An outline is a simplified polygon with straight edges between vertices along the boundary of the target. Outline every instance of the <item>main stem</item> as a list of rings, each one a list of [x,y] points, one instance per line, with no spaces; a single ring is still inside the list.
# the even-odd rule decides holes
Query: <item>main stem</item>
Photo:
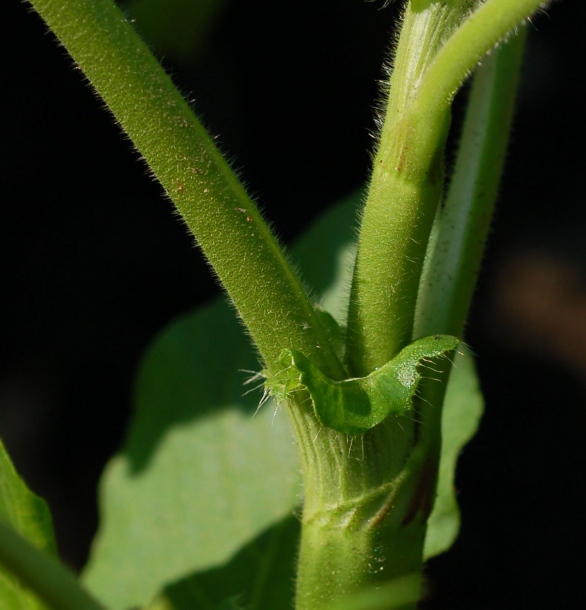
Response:
[[[454,183],[474,181],[472,201],[451,191],[439,244],[450,240],[449,223],[456,218],[467,242],[461,258],[442,261],[443,251],[437,251],[432,260],[434,278],[453,273],[452,294],[443,296],[446,320],[437,318],[436,284],[425,296],[417,325],[414,316],[428,235],[441,193],[441,159],[449,108],[435,112],[433,124],[425,123],[420,101],[411,105],[407,91],[400,90],[386,116],[395,122],[383,133],[361,229],[361,244],[354,278],[347,343],[347,360],[354,374],[363,375],[388,361],[411,337],[439,332],[461,335],[483,247],[476,247],[476,240],[484,241],[502,167],[523,41],[519,39],[496,52],[475,82],[458,165],[467,166],[468,178],[458,168]],[[445,360],[437,371],[444,383],[423,384],[421,400],[415,405],[417,416],[391,417],[362,436],[351,438],[319,427],[308,406],[307,397],[297,398],[291,411],[301,451],[305,485],[305,500],[297,591],[297,610],[332,610],[337,602],[364,588],[421,572],[427,521],[434,502],[441,443],[441,409],[450,368]],[[421,34],[415,15],[408,13],[401,40],[408,49],[411,37]],[[461,217],[468,203],[473,208],[469,222]],[[407,109],[402,120],[396,106],[406,102]],[[481,143],[482,152],[472,154],[470,146]],[[418,141],[414,129],[426,127]],[[445,71],[444,55],[438,65]],[[416,608],[416,602],[401,607]]]
[[[320,426],[305,395],[296,395],[290,411],[300,447],[305,486],[305,494],[297,587],[296,610],[321,610],[370,585],[385,583],[409,574],[420,574],[426,523],[432,503],[429,493],[435,483],[435,473],[428,470],[424,454],[414,448],[412,441],[414,422],[410,416],[393,417],[361,436],[351,437]]]

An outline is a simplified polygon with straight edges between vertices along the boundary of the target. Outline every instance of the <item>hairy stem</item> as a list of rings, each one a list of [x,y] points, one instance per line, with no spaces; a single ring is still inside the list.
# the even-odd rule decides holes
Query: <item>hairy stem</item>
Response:
[[[353,437],[319,426],[303,392],[296,394],[290,411],[300,447],[305,488],[296,600],[296,610],[321,610],[370,585],[379,585],[410,574],[420,574],[425,526],[431,502],[425,499],[425,493],[417,494],[425,467],[424,456],[419,452],[412,453],[412,432],[414,424],[411,415],[389,418],[363,435]]]
[[[474,290],[494,209],[506,154],[514,111],[520,69],[527,29],[521,28],[520,32],[488,57],[476,71],[471,89],[456,162],[443,210],[438,220],[437,234],[429,254],[429,261],[420,289],[417,318],[413,338],[429,335],[433,332],[461,336]]]
[[[270,370],[274,367],[283,346],[297,349],[320,364],[334,378],[343,377],[343,370],[306,294],[278,244],[252,201],[226,161],[174,85],[121,12],[111,0],[32,0],[33,5],[63,44],[113,113],[177,208],[229,294]]]
[[[469,13],[475,2],[437,2],[433,0],[414,0],[408,5],[397,51],[384,126],[374,166],[368,198],[364,209],[350,303],[346,347],[348,366],[354,374],[363,376],[390,360],[412,337],[419,284],[431,228],[443,190],[443,150],[448,128],[450,106],[457,91],[481,58],[542,5],[542,0],[488,0]],[[430,51],[422,52],[421,46],[429,47]],[[460,10],[460,21],[455,15]]]
[[[318,426],[302,408],[292,409],[302,454],[306,490],[297,592],[297,610],[325,608],[362,587],[381,583],[421,570],[426,524],[435,494],[440,445],[441,409],[450,368],[448,360],[437,362],[441,382],[423,382],[416,417],[390,418],[361,437],[349,438]],[[412,315],[401,332],[409,334],[400,341],[410,341],[415,323],[417,335],[438,333],[461,335],[500,177],[507,143],[524,36],[511,40],[486,61],[475,80],[456,169],[440,231],[439,243],[456,241],[455,252],[447,256],[437,247],[426,275],[430,288],[423,287],[417,323]],[[362,228],[372,203],[372,191],[393,184],[393,212],[384,217],[395,229],[407,230],[411,221],[414,229],[421,230],[421,208],[402,226],[395,216],[397,194],[413,189],[411,204],[424,204],[430,216],[441,196],[430,182],[424,163],[417,165],[417,150],[427,162],[435,156],[425,133],[420,140],[421,148],[405,148],[405,154],[403,166],[385,171],[376,165]],[[354,371],[364,371],[379,364],[392,353],[372,343],[372,354],[379,354],[379,361],[365,354],[353,361],[351,351],[348,356]],[[405,137],[400,119],[389,133],[386,151],[389,156],[415,140]],[[377,264],[380,275],[374,275],[369,290],[381,292],[386,275],[394,241],[390,240],[389,249]],[[401,287],[407,283],[414,294],[407,296],[414,311],[420,277],[404,279],[409,265],[396,278]],[[452,294],[435,293],[444,281],[428,279],[454,273]],[[386,240],[383,220],[378,230],[372,220],[372,248]],[[405,115],[410,122],[412,109],[420,103],[417,95],[411,99],[403,92],[407,107]],[[355,308],[352,332],[360,331],[360,311]],[[399,243],[399,252],[413,252],[414,245]],[[373,204],[376,212],[385,214],[385,201]],[[435,123],[441,142],[444,133],[441,120]],[[353,297],[366,297],[356,286],[356,274]],[[445,299],[446,314],[438,307],[437,299]],[[348,334],[348,346],[357,348]],[[406,154],[415,150],[415,159]],[[426,219],[426,232],[432,220]],[[409,179],[402,180],[402,169]],[[411,180],[418,176],[416,188]]]
[[[394,67],[378,150],[375,158],[368,196],[361,220],[360,237],[349,307],[346,352],[348,365],[353,375],[365,376],[393,358],[410,339],[419,278],[429,235],[443,186],[443,147],[449,121],[447,110],[417,123],[411,120],[409,110],[428,66],[446,37],[457,24],[461,13],[446,4],[430,3],[423,9],[410,3],[406,10],[394,62]],[[435,121],[435,130],[444,133],[431,144],[420,136],[431,121]]]
[[[448,332],[458,336],[462,336],[482,257],[502,173],[512,121],[526,34],[524,27],[518,35],[513,37],[484,61],[474,76],[455,167],[445,205],[438,221],[437,232],[421,287],[414,337],[426,335],[432,327],[435,332]],[[442,407],[451,369],[443,360],[435,367],[434,380],[422,380],[418,405],[419,418],[423,423],[420,431],[421,443],[427,447],[431,460],[440,460]]]

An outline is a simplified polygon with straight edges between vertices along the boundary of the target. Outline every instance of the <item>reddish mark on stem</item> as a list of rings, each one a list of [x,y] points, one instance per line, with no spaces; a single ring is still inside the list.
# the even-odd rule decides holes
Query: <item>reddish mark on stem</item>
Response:
[[[406,131],[404,120],[401,120],[396,129],[396,141],[401,142],[401,148],[398,161],[394,171],[401,173],[403,170],[406,161],[410,146],[409,143],[409,132],[405,133]]]
[[[247,210],[244,208],[236,207],[235,210],[241,213],[246,214],[246,221],[248,222],[252,222],[252,218],[247,214]]]
[[[408,148],[407,144],[406,144],[402,147],[398,163],[395,169],[398,173],[402,172],[407,154]]]

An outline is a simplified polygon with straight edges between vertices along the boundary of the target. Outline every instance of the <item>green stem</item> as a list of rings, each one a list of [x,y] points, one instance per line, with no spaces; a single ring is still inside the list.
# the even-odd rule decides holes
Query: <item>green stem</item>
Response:
[[[0,520],[0,563],[10,571],[54,610],[104,610],[104,607],[94,600],[79,584],[75,576],[56,559],[40,551],[29,543],[4,522]]]
[[[458,23],[458,10],[451,6],[428,3],[424,10],[412,2],[407,7],[394,60],[395,67],[390,82],[390,92],[377,154],[375,158],[368,196],[361,221],[360,236],[349,307],[346,352],[348,365],[353,375],[364,377],[393,358],[410,339],[419,277],[430,230],[443,187],[442,151],[449,120],[446,110],[431,117],[444,132],[443,138],[438,138],[429,151],[429,141],[422,141],[421,132],[428,128],[429,118],[416,124],[410,121],[409,109],[425,72],[445,37]]]
[[[470,2],[436,2],[432,0],[414,0],[408,6],[398,46],[384,126],[374,166],[369,193],[363,215],[349,310],[346,355],[349,367],[354,375],[363,376],[390,360],[412,337],[419,284],[431,228],[443,190],[443,150],[448,129],[450,107],[456,92],[481,58],[513,29],[541,6],[543,0],[488,0],[464,19],[463,11]],[[431,46],[430,52],[423,52],[420,46]],[[395,85],[406,79],[408,85]],[[460,21],[454,16],[459,9]]]
[[[486,54],[529,18],[535,12],[547,3],[542,0],[487,0],[471,13],[440,50],[429,68],[418,95],[425,106],[432,105],[440,108],[449,106],[466,77],[471,73]]]
[[[320,610],[324,608],[337,608],[339,603],[357,592],[397,581],[411,574],[421,577],[422,557],[421,551],[425,535],[425,527],[419,523],[409,527],[402,527],[396,524],[366,525],[358,529],[351,529],[336,521],[327,521],[323,523],[304,523],[300,555],[300,569],[298,575],[298,586],[307,596],[298,595],[296,610]],[[407,605],[401,605],[402,610],[416,608],[417,603],[412,601]],[[418,600],[422,594],[421,590],[412,598]],[[388,604],[385,608],[395,607]],[[389,548],[394,550],[389,554]]]
[[[421,573],[425,526],[431,502],[426,500],[424,491],[417,493],[421,481],[428,479],[421,473],[425,469],[424,456],[417,450],[412,453],[412,432],[414,423],[410,415],[390,418],[363,435],[351,437],[320,426],[316,421],[304,396],[297,396],[290,409],[299,442],[305,486],[301,541],[297,582],[296,610],[321,610],[370,585],[380,585],[407,575]]]
[[[471,89],[456,162],[444,208],[438,220],[437,233],[429,255],[429,262],[420,289],[417,318],[413,339],[438,332],[461,337],[475,286],[493,213],[505,159],[513,116],[520,69],[526,37],[526,29],[522,28],[519,33],[490,55],[476,71]]]
[[[455,167],[444,209],[438,221],[437,234],[430,249],[430,258],[421,286],[414,337],[426,336],[431,331],[462,336],[481,261],[498,191],[508,144],[526,35],[524,27],[519,34],[497,49],[476,71],[472,85]],[[423,380],[420,386],[419,418],[423,423],[420,430],[420,444],[426,448],[430,460],[439,461],[441,445],[441,420],[443,403],[451,368],[445,360],[436,364],[433,380]]]
[[[343,377],[343,370],[306,294],[277,242],[252,201],[224,158],[169,78],[129,23],[111,0],[32,0],[33,5],[63,44],[111,110],[175,205],[228,292],[270,370],[275,366],[281,349],[285,346],[297,349],[329,371],[334,378]]]
[[[351,439],[319,427],[303,409],[303,401],[291,410],[301,449],[306,499],[304,510],[297,593],[297,610],[321,609],[370,584],[377,585],[421,570],[426,524],[435,493],[440,444],[441,410],[446,384],[434,381],[423,385],[416,420],[425,422],[422,428],[412,417],[390,418],[362,436]],[[440,248],[435,250],[427,278],[454,273],[454,288],[451,295],[434,292],[444,281],[431,282],[432,289],[422,297],[416,330],[428,334],[439,332],[460,335],[468,306],[500,177],[508,136],[524,36],[510,40],[484,63],[475,79],[458,159],[439,238],[441,244],[456,239],[455,253],[463,248],[461,256],[442,257]],[[439,361],[439,376],[447,382],[450,367],[446,361]],[[447,315],[441,308],[436,313],[436,298],[446,299]]]

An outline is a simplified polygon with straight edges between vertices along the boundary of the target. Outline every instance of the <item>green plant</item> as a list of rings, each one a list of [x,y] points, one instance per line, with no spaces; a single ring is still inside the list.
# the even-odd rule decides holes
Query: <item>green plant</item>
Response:
[[[324,608],[373,585],[390,582],[389,589],[382,588],[383,601],[356,602],[374,607],[413,603],[420,596],[418,579],[398,579],[420,573],[428,518],[434,496],[440,450],[440,410],[449,372],[445,354],[455,348],[462,331],[504,155],[523,36],[502,45],[476,75],[458,159],[443,210],[437,214],[443,190],[443,153],[453,95],[479,59],[538,7],[540,2],[412,1],[407,8],[396,57],[386,115],[364,211],[345,334],[341,328],[340,301],[333,317],[312,303],[254,205],[188,107],[127,22],[110,2],[71,2],[64,8],[58,3],[40,0],[33,3],[87,75],[177,206],[230,295],[261,356],[264,368],[260,379],[279,402],[287,402],[300,449],[304,478],[304,509],[297,600],[298,608]],[[139,383],[139,403],[174,402],[174,395],[158,396],[154,382],[174,358],[171,375],[188,368],[182,388],[198,383],[197,393],[214,405],[218,390],[239,395],[236,379],[204,372],[213,382],[205,386],[188,367],[196,350],[186,328],[201,339],[202,325],[223,333],[226,352],[235,355],[234,368],[255,368],[237,329],[227,326],[224,310],[213,309],[171,331],[153,351]],[[221,551],[206,564],[189,555],[183,568],[166,555],[159,587],[198,567],[219,563],[277,518],[290,512],[295,502],[294,457],[286,454],[277,478],[284,480],[257,521],[230,533]],[[214,440],[201,454],[208,462],[218,444],[219,429],[229,429],[228,451],[246,447],[245,460],[253,461],[253,446],[263,445],[254,470],[257,474],[268,456],[284,454],[276,431],[267,427],[261,413],[253,424],[233,413],[199,434],[202,447],[210,436]],[[86,576],[91,587],[114,607],[126,604],[129,587],[111,553],[122,528],[119,522],[110,535],[107,528]],[[237,580],[237,576],[207,574],[168,590],[154,605],[179,607],[191,598],[205,607],[234,603],[200,594],[201,588],[225,592],[213,579]],[[427,535],[428,556],[449,547],[456,519],[448,472],[439,488],[450,530],[433,523]],[[18,545],[6,532],[4,560],[43,595],[34,574],[46,573],[26,561],[18,564]],[[142,435],[157,435],[152,406],[139,412],[136,431],[128,440],[135,456],[144,453]],[[269,586],[264,582],[251,597],[258,607],[283,607],[288,601],[266,602]],[[475,426],[472,420],[443,451],[453,456]],[[417,379],[423,364],[431,358],[442,383]],[[242,481],[241,504],[259,503],[252,480]],[[267,543],[267,558],[279,535],[296,539],[285,523]],[[286,601],[288,576],[271,579],[271,584]],[[348,241],[349,222],[334,217],[328,222],[341,224],[340,245]],[[125,479],[124,464],[112,465],[110,483]],[[238,435],[249,424],[253,440],[238,444]],[[232,481],[216,494],[236,493],[239,481]],[[284,569],[266,560],[259,572]],[[304,250],[319,251],[315,235]],[[203,352],[195,363],[199,367],[212,358]],[[315,277],[316,293],[328,279]],[[474,387],[462,365],[464,384]],[[116,509],[107,506],[106,523]],[[18,488],[13,473],[5,475]],[[429,240],[435,218],[435,238]]]

